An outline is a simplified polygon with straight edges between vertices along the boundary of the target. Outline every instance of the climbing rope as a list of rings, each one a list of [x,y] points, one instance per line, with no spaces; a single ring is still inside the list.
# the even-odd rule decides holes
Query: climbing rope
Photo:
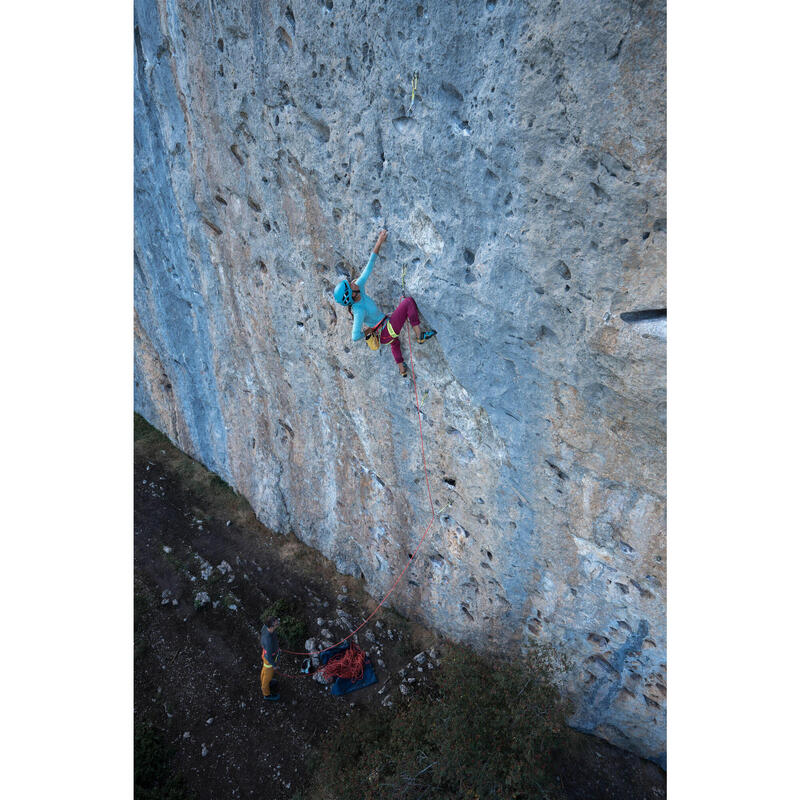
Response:
[[[387,592],[370,615],[356,628],[349,633],[344,638],[327,648],[315,652],[280,650],[286,654],[308,656],[319,655],[347,641],[366,625],[371,620],[393,592],[401,579],[415,558],[427,536],[435,520],[436,516],[429,481],[425,455],[421,413],[413,360],[413,351],[411,345],[411,325],[406,325],[407,329],[409,352],[409,357],[418,417],[422,459],[426,485],[432,516],[416,548],[410,556],[408,561]]]
[[[363,678],[366,655],[357,645],[351,643],[349,648],[341,653],[334,656],[316,672],[323,676],[328,683],[337,678],[341,678],[356,682]]]

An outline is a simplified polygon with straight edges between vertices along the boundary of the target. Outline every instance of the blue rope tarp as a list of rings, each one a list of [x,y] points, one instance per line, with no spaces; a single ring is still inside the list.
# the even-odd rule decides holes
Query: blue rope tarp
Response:
[[[345,678],[337,678],[331,686],[331,694],[335,696],[341,696],[365,687],[377,682],[377,678],[369,656],[365,654],[365,658],[363,675],[361,679],[357,681],[353,681]],[[326,665],[331,658],[347,650],[350,646],[350,640],[325,651],[320,654],[319,659],[322,666]]]

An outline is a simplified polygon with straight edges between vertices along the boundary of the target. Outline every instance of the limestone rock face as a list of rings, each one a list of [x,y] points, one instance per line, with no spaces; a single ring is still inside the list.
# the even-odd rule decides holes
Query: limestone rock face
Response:
[[[358,276],[383,225],[390,233],[366,290],[387,313],[408,293],[438,337],[412,349],[402,333],[406,362],[413,354],[430,488],[437,515],[421,548],[388,602],[405,613],[484,651],[519,651],[531,640],[555,643],[574,662],[565,685],[577,705],[572,724],[663,763],[665,756],[665,460],[666,392],[665,4],[663,0],[463,0],[459,3],[350,0],[135,0],[135,406],[147,419],[248,498],[262,522],[282,532],[291,529],[382,598],[413,553],[430,520],[413,382],[400,378],[387,346],[376,354],[351,339],[351,318],[331,297],[341,275]],[[413,72],[419,84],[410,110]]]

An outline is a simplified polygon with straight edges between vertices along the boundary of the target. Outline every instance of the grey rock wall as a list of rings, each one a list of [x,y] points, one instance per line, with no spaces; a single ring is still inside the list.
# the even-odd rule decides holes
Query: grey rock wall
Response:
[[[406,2],[353,0],[135,0],[135,408],[247,497],[265,525],[296,533],[381,597],[408,560],[430,519],[412,383],[399,377],[387,347],[377,354],[350,340],[350,318],[330,297],[340,275],[360,273],[381,226],[390,231],[367,291],[389,312],[406,287],[439,337],[413,350],[436,521],[391,601],[398,609],[482,650],[519,650],[530,640],[553,642],[575,663],[566,685],[576,703],[575,725],[664,764],[666,683],[665,558],[665,241],[665,3],[661,0]],[[411,76],[419,71],[418,95],[410,115]]]

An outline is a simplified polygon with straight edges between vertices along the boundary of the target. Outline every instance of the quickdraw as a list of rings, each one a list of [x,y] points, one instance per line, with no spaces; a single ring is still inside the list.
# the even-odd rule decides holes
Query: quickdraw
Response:
[[[415,97],[418,84],[418,71],[414,71],[412,79],[412,84],[411,103],[406,116],[411,117],[413,110],[415,101]]]

